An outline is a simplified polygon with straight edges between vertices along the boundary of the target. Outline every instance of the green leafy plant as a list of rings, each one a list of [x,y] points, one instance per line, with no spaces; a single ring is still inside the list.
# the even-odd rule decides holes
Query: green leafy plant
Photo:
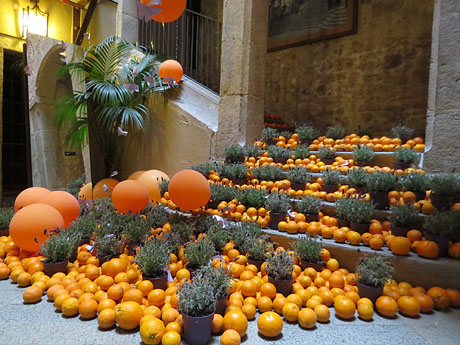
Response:
[[[299,166],[288,170],[286,174],[286,177],[291,183],[304,184],[304,185],[311,180],[311,175],[307,170],[306,168],[302,167]]]
[[[389,192],[396,188],[398,182],[398,178],[394,175],[389,172],[376,171],[368,174],[366,181],[366,186],[369,192]]]
[[[241,146],[237,144],[232,144],[234,145],[231,145],[225,149],[225,158],[227,162],[239,162],[244,161],[245,153],[245,149]]]
[[[207,162],[195,165],[192,166],[191,169],[197,171],[202,174],[205,178],[208,178],[211,171],[217,171],[217,164],[213,162],[209,161]]]
[[[417,161],[419,156],[418,156],[417,152],[408,148],[402,148],[395,150],[395,161],[403,163],[413,163]]]
[[[431,178],[429,185],[431,190],[434,194],[441,195],[453,195],[457,194],[460,190],[460,179],[457,175],[450,173],[444,173],[442,174],[434,174]]]
[[[355,200],[350,198],[342,198],[336,201],[336,217],[345,220],[350,220],[350,215],[352,207],[352,203],[353,204]]]
[[[407,204],[409,205],[402,205],[392,206],[390,209],[391,215],[388,217],[392,224],[401,227],[414,227],[418,225],[420,220],[420,213],[413,205]]]
[[[268,251],[267,256],[265,270],[267,271],[268,275],[275,279],[282,280],[292,280],[292,273],[294,266],[294,256],[290,252],[286,251]]]
[[[332,170],[328,169],[322,174],[321,178],[323,181],[324,185],[336,185],[340,184],[341,180],[342,180],[342,176],[339,170]]]
[[[166,274],[166,270],[170,261],[170,249],[169,245],[167,241],[161,238],[155,238],[146,242],[144,246],[140,249],[136,257],[135,261],[139,267],[142,271],[144,276],[152,278],[156,278],[164,276]]]
[[[320,255],[321,251],[323,247],[321,243],[316,240],[316,238],[312,238],[305,236],[301,236],[292,244],[295,255],[301,258],[302,261],[313,263],[319,263],[323,261]]]
[[[95,246],[97,250],[98,256],[105,257],[109,256],[110,257],[117,257],[122,254],[123,248],[123,243],[119,237],[113,234],[107,234],[97,238],[96,237]]]
[[[299,145],[298,147],[297,145],[294,151],[294,155],[296,159],[304,159],[309,157],[310,156],[310,152],[308,146],[304,145]]]
[[[74,222],[73,222],[68,226],[67,231],[80,234],[83,237],[91,237],[94,231],[95,233],[98,227],[98,224],[96,220],[92,215],[88,214],[79,216]]]
[[[423,227],[426,232],[433,235],[440,236],[449,236],[460,233],[460,211],[454,210],[445,212],[441,212],[425,217]]]
[[[0,208],[0,229],[5,229],[9,228],[9,225],[15,213],[13,208]]]
[[[327,128],[326,137],[329,138],[335,139],[340,139],[344,137],[345,133],[345,128],[341,126],[332,126]]]
[[[303,196],[296,204],[296,209],[300,212],[304,214],[317,214],[321,211],[322,205],[322,200],[318,198],[311,196]]]
[[[296,133],[297,131],[301,143],[309,143],[315,139],[319,136],[319,131],[313,127],[307,126],[296,127]]]
[[[329,160],[331,159],[335,159],[336,155],[336,150],[332,148],[328,147],[320,147],[318,151],[318,156],[321,160],[325,160],[325,159]]]
[[[171,223],[171,230],[167,233],[175,233],[179,235],[181,240],[181,244],[189,241],[194,232],[194,227],[191,225],[185,222],[179,222],[175,223]]]
[[[164,179],[159,183],[160,192],[162,196],[167,192],[169,187],[169,182],[171,181]]]
[[[410,172],[402,176],[399,180],[399,184],[403,191],[411,191],[415,193],[425,193],[429,188],[430,182],[430,178],[426,175],[422,173]]]
[[[413,138],[415,133],[415,130],[404,125],[399,124],[399,125],[393,127],[391,130],[393,137],[401,139],[402,143],[406,143],[408,140]]]
[[[277,130],[270,127],[266,127],[262,130],[262,134],[263,140],[273,140],[279,136],[279,132]]]
[[[101,223],[108,219],[110,219],[115,213],[116,215],[116,210],[110,198],[99,198],[94,201],[94,206],[89,210],[89,214]]]
[[[133,215],[131,221],[127,222],[123,228],[123,232],[127,241],[133,243],[142,243],[150,234],[151,225],[145,218],[138,215]]]
[[[223,201],[228,202],[234,199],[237,195],[237,191],[235,188],[223,186],[222,185],[214,184],[215,185],[210,185],[211,195],[209,205],[209,207],[213,208],[217,208],[218,204]]]
[[[54,232],[50,233],[48,238],[46,240],[41,246],[41,253],[46,257],[45,262],[50,263],[57,263],[69,260],[72,254],[77,247],[80,240],[81,236],[78,234],[71,233],[67,231],[62,231],[58,233]]]
[[[292,132],[288,130],[284,130],[279,132],[279,136],[281,136],[285,138],[287,140],[291,138],[292,134]]]
[[[84,172],[81,176],[70,182],[68,184],[66,187],[66,191],[71,194],[76,198],[78,199],[78,195],[81,187],[85,184],[86,179],[86,175]]]
[[[187,267],[191,269],[198,269],[209,262],[215,253],[214,246],[212,242],[204,237],[196,241],[190,242],[185,246],[184,255],[187,262]]]
[[[245,156],[248,157],[252,157],[256,158],[260,156],[261,152],[260,148],[258,146],[254,145],[248,145],[244,147]]]
[[[228,229],[219,224],[217,226],[217,224],[209,227],[207,233],[207,237],[213,244],[216,252],[221,252],[224,247],[230,238],[230,233]]]
[[[267,198],[265,204],[265,208],[271,212],[274,213],[286,213],[291,207],[290,200],[288,196],[284,194],[276,193],[271,193]]]
[[[366,186],[366,182],[367,176],[368,175],[367,171],[361,168],[354,168],[348,170],[346,179],[349,186],[355,188],[361,188]]]
[[[263,235],[261,229],[256,223],[241,223],[237,224],[232,224],[229,228],[229,233],[232,240],[236,249],[243,250],[245,246],[246,241],[253,239],[259,238]]]
[[[209,315],[215,311],[217,298],[216,297],[213,286],[210,282],[204,279],[195,279],[191,281],[186,280],[183,285],[178,294],[179,299],[178,306],[181,313],[188,316],[197,317]]]
[[[238,200],[247,207],[254,207],[258,209],[259,208],[264,206],[265,200],[269,193],[265,190],[261,189],[250,188],[247,188],[243,189],[238,197]]]
[[[164,224],[168,222],[169,218],[168,219],[169,213],[166,207],[162,205],[158,205],[156,206],[152,206],[145,214],[148,223],[151,227],[156,228],[162,227]]]
[[[373,204],[362,199],[351,199],[352,203],[350,204],[350,208],[348,216],[348,219],[356,223],[365,224],[369,224],[373,217],[374,208]]]
[[[208,282],[212,287],[214,295],[217,300],[224,298],[229,294],[230,289],[232,285],[232,277],[226,269],[222,267],[218,268],[215,268],[209,265],[205,265],[198,271],[195,280],[202,280]]]
[[[194,224],[194,228],[196,229],[196,233],[207,233],[210,228],[214,226],[220,226],[220,223],[214,217],[214,216],[207,214],[206,214],[199,216],[196,220]]]
[[[247,179],[248,177],[248,171],[246,165],[242,164],[227,164],[229,165],[224,165],[222,169],[221,176],[224,176],[229,178],[230,179]]]
[[[353,160],[359,162],[369,162],[373,160],[375,155],[374,150],[371,148],[365,145],[358,145],[358,146],[354,148],[352,153],[353,157]]]
[[[383,287],[386,282],[392,279],[391,273],[393,272],[393,268],[382,257],[376,256],[371,257],[361,257],[358,266],[357,264],[356,273],[358,277],[357,281],[361,284],[368,286]]]
[[[260,181],[276,181],[284,178],[284,172],[282,168],[278,166],[260,166],[260,167],[252,169],[251,172],[254,177]]]
[[[265,235],[261,235],[260,237],[254,238],[250,238],[246,240],[243,246],[243,250],[248,253],[248,258],[259,261],[264,261],[266,258],[266,253],[271,250],[273,250],[273,244],[269,240],[269,236]]]
[[[293,151],[276,145],[271,145],[267,147],[267,151],[270,157],[272,157],[276,162],[276,160],[285,161],[291,157],[293,153]]]

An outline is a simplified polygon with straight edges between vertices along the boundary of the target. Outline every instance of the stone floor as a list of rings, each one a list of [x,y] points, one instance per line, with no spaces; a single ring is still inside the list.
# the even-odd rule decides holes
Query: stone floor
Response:
[[[362,321],[358,318],[352,321],[344,321],[336,318],[331,308],[331,321],[326,324],[318,324],[314,330],[304,330],[297,324],[289,324],[285,323],[282,335],[276,339],[263,339],[258,334],[256,321],[250,321],[246,337],[242,340],[244,344],[272,344],[276,345],[307,344],[335,345],[339,344],[368,345],[402,344],[433,345],[460,345],[460,309],[451,309],[445,312],[434,312],[430,314],[424,314],[414,319],[399,315],[394,319],[385,319],[375,314],[373,321],[369,322]],[[104,331],[98,330],[97,319],[83,321],[79,317],[69,318],[63,317],[61,313],[56,312],[53,304],[46,301],[46,295],[40,303],[32,305],[25,305],[22,301],[22,289],[7,280],[0,282],[0,344],[30,345],[66,344],[85,345],[109,344],[111,345],[142,344],[138,330],[131,332],[125,332],[116,328]],[[220,344],[220,337],[215,336],[210,344]]]

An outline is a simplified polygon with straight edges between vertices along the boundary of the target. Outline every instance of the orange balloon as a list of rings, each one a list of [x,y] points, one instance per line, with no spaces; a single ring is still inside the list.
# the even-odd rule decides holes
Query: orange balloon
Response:
[[[203,175],[196,171],[192,170],[182,170],[175,174],[170,181],[168,189],[170,199],[179,207],[184,210],[192,210],[200,207],[204,205],[209,201],[211,193],[209,183]]]
[[[92,190],[92,184],[91,182],[82,186],[79,192],[78,197],[80,200],[87,199],[91,200],[93,199]]]
[[[149,170],[145,172],[148,172],[151,176],[155,177],[159,185],[163,180],[170,180],[169,176],[163,172],[159,170]]]
[[[142,183],[140,184],[144,185],[147,190],[149,195],[149,199],[152,203],[157,204],[160,202],[161,197],[159,185],[156,174],[151,172],[152,171],[145,171],[137,180],[137,182]]]
[[[64,229],[80,215],[80,206],[77,199],[71,194],[65,191],[54,191],[49,193],[40,199],[40,203],[47,204],[53,207],[60,212],[63,218],[64,222]]]
[[[129,174],[128,180],[138,180],[136,179],[146,171],[140,170],[142,171],[138,171],[134,172],[130,175]]]
[[[120,182],[116,180],[111,178],[107,178],[109,179],[104,179],[96,183],[96,184],[93,189],[93,199],[110,197],[113,189],[113,188]]]
[[[148,205],[149,195],[147,189],[144,185],[137,181],[133,180],[125,180],[116,185],[112,193],[112,200],[113,204],[118,211],[122,213],[129,213],[134,214],[139,212],[143,210]]]
[[[63,226],[64,222],[63,218],[57,209],[49,205],[40,203],[36,203],[25,207],[18,211],[13,217],[10,224],[10,235],[14,242],[16,244],[21,248],[28,251],[35,252],[40,250],[40,245],[47,239],[47,235],[51,230],[58,229]],[[45,234],[45,228],[47,231]]]
[[[16,212],[23,207],[27,206],[31,204],[38,203],[39,201],[42,197],[51,192],[47,189],[42,187],[31,187],[22,191],[17,197],[14,204],[14,208]]]
[[[152,19],[158,22],[165,23],[174,21],[180,17],[184,11],[186,6],[186,0],[162,0],[162,5],[155,5],[151,6],[161,8],[162,11],[156,15],[152,16]],[[151,1],[149,0],[141,0],[146,6]]]
[[[159,72],[160,77],[164,79],[167,78],[173,78],[178,84],[181,80],[183,75],[183,69],[180,63],[174,60],[166,60],[160,65]]]

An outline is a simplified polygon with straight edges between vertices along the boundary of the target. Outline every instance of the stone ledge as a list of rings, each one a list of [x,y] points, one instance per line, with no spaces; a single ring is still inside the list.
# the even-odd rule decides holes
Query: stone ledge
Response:
[[[322,245],[331,252],[331,256],[339,261],[341,267],[344,267],[354,272],[360,258],[366,255],[377,255],[382,256],[390,262],[394,268],[393,276],[396,281],[407,281],[413,285],[419,285],[428,288],[435,286],[439,286],[445,288],[451,288],[460,289],[460,261],[449,258],[425,259],[412,252],[406,256],[400,256],[392,254],[390,250],[386,247],[381,250],[377,251],[363,245],[357,246],[352,246],[348,244],[341,244],[329,239],[322,239]],[[300,234],[289,234],[270,229],[263,229],[264,232],[270,236],[271,240],[286,248],[291,248],[291,243],[301,236]]]

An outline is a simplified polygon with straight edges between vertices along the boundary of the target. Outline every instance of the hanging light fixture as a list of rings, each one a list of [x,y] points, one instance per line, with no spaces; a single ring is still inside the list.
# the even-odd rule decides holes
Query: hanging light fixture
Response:
[[[29,0],[33,5],[32,9],[28,6],[22,9],[21,13],[19,13],[19,21],[21,32],[22,37],[26,38],[28,33],[32,33],[44,36],[48,36],[48,20],[49,14],[48,12],[44,12],[40,9],[38,4],[40,0]]]

